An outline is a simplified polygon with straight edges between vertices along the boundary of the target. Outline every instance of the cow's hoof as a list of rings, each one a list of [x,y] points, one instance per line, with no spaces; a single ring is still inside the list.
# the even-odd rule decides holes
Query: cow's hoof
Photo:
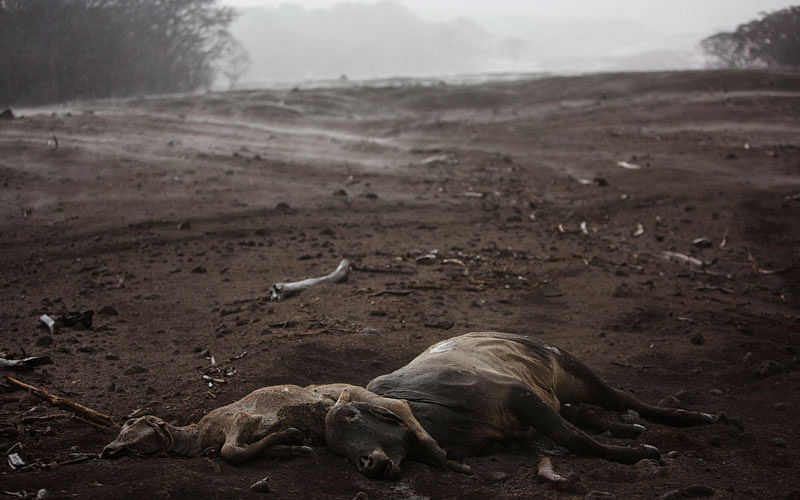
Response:
[[[661,454],[660,450],[654,446],[645,444],[641,446],[646,456],[644,458],[657,460],[660,458]]]
[[[460,473],[471,475],[472,471],[471,467],[466,464],[462,463],[452,460],[447,460],[446,465],[447,469]]]

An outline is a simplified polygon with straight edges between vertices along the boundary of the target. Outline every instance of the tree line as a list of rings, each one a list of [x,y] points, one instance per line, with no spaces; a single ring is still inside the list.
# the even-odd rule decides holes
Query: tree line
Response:
[[[783,67],[800,68],[800,7],[795,6],[764,15],[760,18],[739,26],[735,31],[719,33],[705,39],[701,43],[702,48],[717,59],[722,66],[736,68],[761,67]]]
[[[234,14],[232,9],[219,6],[216,0],[0,0],[0,107],[16,104],[37,104],[81,98],[95,98],[171,92],[191,91],[211,84],[216,71],[223,71],[221,59],[236,55],[241,58],[240,48],[227,31]]]

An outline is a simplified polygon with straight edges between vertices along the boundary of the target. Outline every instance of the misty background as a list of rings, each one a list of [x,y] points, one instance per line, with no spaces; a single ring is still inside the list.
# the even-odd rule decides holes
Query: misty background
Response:
[[[250,64],[236,82],[242,86],[342,77],[361,79],[404,76],[439,77],[463,74],[544,72],[559,73],[641,70],[697,69],[709,66],[709,56],[701,50],[700,40],[719,31],[730,31],[765,12],[788,7],[788,1],[718,0],[661,2],[618,0],[600,2],[577,0],[557,3],[514,0],[476,1],[436,1],[413,0],[338,2],[334,0],[306,0],[298,3],[263,0],[226,0],[238,13],[229,30],[249,54]]]

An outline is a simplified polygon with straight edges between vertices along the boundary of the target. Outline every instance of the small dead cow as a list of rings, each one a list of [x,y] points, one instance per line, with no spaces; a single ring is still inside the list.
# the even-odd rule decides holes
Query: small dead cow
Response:
[[[361,387],[344,384],[327,385],[303,387],[292,385],[271,386],[258,389],[235,402],[211,411],[195,424],[177,426],[151,415],[129,419],[124,425],[117,438],[103,449],[100,457],[109,458],[124,454],[198,456],[210,451],[218,451],[225,460],[235,464],[243,463],[258,456],[276,456],[287,457],[305,455],[313,450],[305,443],[324,444],[324,425],[326,414],[345,390],[351,401],[368,403],[371,413],[402,422],[404,432],[410,436],[421,461],[459,471],[468,471],[467,467],[446,459],[446,454],[414,418],[407,403],[378,396]],[[392,476],[392,471],[386,470],[386,475]]]
[[[641,425],[612,423],[596,419],[572,404],[585,403],[613,410],[634,410],[644,417],[672,425],[683,426],[713,423],[719,418],[710,414],[654,406],[609,386],[588,368],[568,353],[520,335],[490,332],[467,334],[437,343],[395,372],[374,378],[366,389],[384,397],[407,401],[416,419],[446,452],[450,459],[488,453],[509,442],[529,438],[536,430],[569,450],[628,464],[644,459],[660,457],[659,449],[649,445],[619,446],[600,443],[569,422],[610,431],[618,437],[635,437],[645,429]],[[351,400],[349,391],[343,391],[335,406],[329,411],[326,421],[326,438],[330,450],[345,456],[367,475],[386,477],[397,475],[399,463],[409,454],[410,433],[400,417],[387,418],[386,411],[375,411],[369,402]]]

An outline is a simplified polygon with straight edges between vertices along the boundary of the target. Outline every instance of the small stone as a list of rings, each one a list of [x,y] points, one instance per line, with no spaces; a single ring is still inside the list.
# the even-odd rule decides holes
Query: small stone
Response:
[[[343,189],[339,189],[333,193],[333,196],[347,197],[348,196],[347,192]]]
[[[377,329],[369,327],[366,327],[362,329],[362,333],[368,334],[372,334],[376,335],[380,332]]]
[[[776,375],[790,371],[789,367],[778,362],[773,360],[764,360],[755,371],[759,376],[767,377]]]
[[[641,481],[666,474],[666,469],[661,467],[658,461],[651,459],[645,459],[638,461],[635,465],[635,467],[638,472],[638,476],[637,480]]]
[[[696,392],[689,389],[685,389],[678,391],[675,395],[676,398],[684,402],[691,404],[697,403],[698,395]]]
[[[97,311],[99,315],[114,316],[118,316],[119,314],[118,310],[112,306],[108,305],[101,307],[101,309]]]
[[[496,482],[502,481],[507,479],[509,475],[506,473],[499,471],[495,472],[490,473],[488,477],[491,481]]]
[[[35,496],[36,500],[45,500],[49,498],[49,494],[47,490],[43,488],[42,488],[37,491],[36,498]]]
[[[589,492],[584,496],[584,500],[616,500],[618,497],[614,494],[610,492],[598,491],[599,490],[594,490]]]
[[[709,444],[716,447],[721,447],[722,442],[720,436],[716,435],[712,435],[709,439]]]
[[[259,493],[270,493],[269,480],[269,476],[267,476],[253,484],[250,488],[251,491]]]
[[[787,444],[786,440],[780,437],[775,437],[770,440],[772,444],[778,447],[785,448],[787,447]]]
[[[82,345],[77,348],[77,351],[90,354],[91,354],[97,351],[96,350],[93,346],[89,345]]]
[[[196,266],[197,267],[192,268],[191,273],[196,274],[205,274],[209,271],[204,266],[200,265]]]
[[[187,230],[191,229],[191,223],[187,221],[186,221],[179,223],[178,228],[180,230]]]
[[[719,396],[723,395],[723,391],[722,391],[718,389],[713,389],[709,390],[710,395]]]
[[[696,332],[691,336],[690,340],[692,344],[697,345],[702,345],[706,342],[702,334],[698,332]]]
[[[54,342],[52,337],[50,336],[45,335],[45,336],[38,337],[35,344],[38,347],[44,347],[53,345]]]
[[[126,375],[130,375],[144,373],[149,371],[149,370],[141,365],[137,364],[134,364],[127,368],[123,373]]]
[[[115,361],[120,359],[116,354],[112,353],[108,353],[105,355],[105,359],[111,361]]]
[[[199,352],[199,356],[205,358],[210,357],[210,351],[207,349],[203,349]]]

